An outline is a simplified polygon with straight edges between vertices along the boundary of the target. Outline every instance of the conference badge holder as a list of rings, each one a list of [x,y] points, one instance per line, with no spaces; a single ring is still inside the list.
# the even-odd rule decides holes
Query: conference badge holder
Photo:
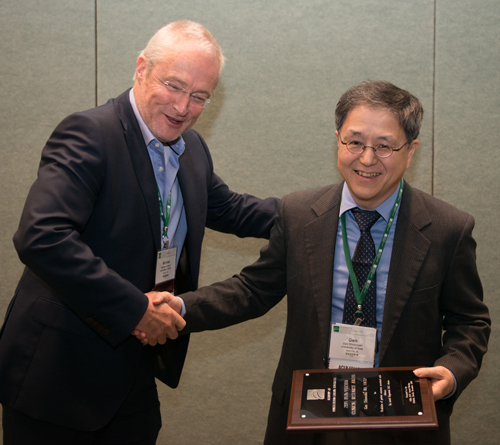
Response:
[[[333,369],[373,368],[375,358],[377,342],[377,328],[338,323],[332,323],[330,337],[329,361],[328,368]]]
[[[156,270],[155,281],[155,286],[153,290],[160,292],[165,291],[172,293],[174,292],[174,287],[176,268],[176,260],[177,248],[176,247],[163,250],[157,252]]]

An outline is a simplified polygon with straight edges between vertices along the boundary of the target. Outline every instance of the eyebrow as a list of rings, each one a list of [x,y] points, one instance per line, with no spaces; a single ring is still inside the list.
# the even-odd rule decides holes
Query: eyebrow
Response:
[[[365,137],[365,135],[360,131],[352,130],[348,130],[346,133],[347,136],[352,137],[360,136],[361,137]],[[381,136],[377,136],[376,139],[378,140],[382,140],[388,142],[396,142],[396,140],[391,136],[387,136],[383,135]]]

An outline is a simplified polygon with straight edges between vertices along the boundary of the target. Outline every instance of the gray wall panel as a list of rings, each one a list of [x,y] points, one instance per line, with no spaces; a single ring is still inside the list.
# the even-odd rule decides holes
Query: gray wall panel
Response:
[[[314,187],[338,181],[334,135],[334,108],[339,97],[349,86],[368,78],[383,78],[409,89],[421,98],[427,111],[421,138],[421,147],[409,176],[411,182],[427,191],[431,190],[431,154],[434,5],[432,1],[422,2],[417,6],[409,1],[309,1],[288,0],[240,2],[172,1],[164,13],[163,1],[148,1],[121,7],[122,1],[99,2],[98,13],[99,103],[129,87],[137,54],[145,45],[153,30],[172,20],[189,19],[202,22],[218,39],[227,58],[227,64],[213,101],[196,126],[210,146],[217,172],[233,189],[263,196],[281,196],[294,190]],[[163,417],[168,420],[161,434],[161,443],[166,443],[172,434],[168,425],[183,425],[183,432],[175,441],[180,444],[203,442],[223,444],[258,443],[262,440],[270,397],[270,388],[281,346],[287,306],[283,303],[263,318],[218,332],[193,335],[181,385],[176,391],[160,386]],[[255,259],[262,242],[242,240],[208,231],[204,248],[201,283],[206,284],[228,277]]]
[[[483,0],[476,2],[445,0],[438,0],[436,12],[436,63],[435,160],[434,189],[435,195],[473,214],[476,219],[475,236],[477,243],[478,266],[483,283],[485,297],[494,323],[500,314],[500,305],[497,297],[500,286],[500,278],[497,270],[500,263],[498,225],[500,212],[498,196],[500,189],[494,175],[495,166],[500,163],[500,152],[497,147],[498,129],[500,118],[500,88],[498,78],[500,70],[500,2],[493,0]],[[482,371],[479,376],[458,400],[452,420],[453,439],[457,443],[495,443],[500,433],[497,411],[500,396],[498,370],[500,366],[500,338],[494,324],[489,352],[485,358]]]
[[[1,87],[0,92],[0,122],[2,137],[0,141],[2,160],[0,167],[0,179],[1,183],[0,208],[2,222],[0,234],[0,300],[3,314],[23,269],[12,246],[12,236],[16,229],[27,192],[35,177],[42,147],[57,123],[71,112],[95,106],[95,74],[94,1],[67,2],[63,0],[29,1],[1,0],[0,5],[0,52],[3,58],[0,68]]]
[[[227,65],[215,94],[215,100],[204,113],[196,126],[208,141],[219,173],[233,188],[261,195],[273,194],[280,196],[293,190],[317,186],[337,181],[333,118],[335,105],[341,93],[353,84],[368,78],[384,78],[410,90],[419,96],[427,109],[426,122],[421,136],[422,147],[413,172],[409,173],[412,183],[429,191],[431,169],[430,156],[433,53],[433,1],[425,1],[416,6],[412,2],[376,1],[328,1],[314,0],[306,3],[296,0],[236,2],[232,0],[209,2],[198,0],[169,2],[167,9],[161,0],[151,0],[135,3],[114,0],[98,3],[99,71],[99,103],[103,102],[130,86],[138,52],[144,47],[153,30],[172,20],[187,19],[203,22],[219,41],[227,58]]]
[[[1,220],[0,241],[0,319],[2,320],[23,269],[13,246],[12,237],[17,227],[26,195],[35,178],[41,151],[45,142],[58,122],[71,112],[95,106],[95,75],[94,0],[71,2],[64,0],[46,0],[42,2],[34,0],[1,0],[0,5],[0,53],[2,57],[0,68],[0,127],[2,136],[0,140],[0,151],[2,158],[0,165],[0,215]]]
[[[1,90],[0,123],[4,137],[0,143],[3,156],[1,168],[1,247],[0,314],[5,310],[22,269],[11,243],[29,185],[33,182],[42,146],[56,124],[69,113],[103,103],[130,87],[138,53],[157,29],[172,20],[187,19],[202,22],[219,40],[228,62],[212,102],[194,127],[205,137],[211,149],[217,173],[235,190],[263,196],[281,196],[294,190],[309,188],[338,181],[334,135],[334,108],[340,95],[351,85],[368,78],[389,80],[417,95],[423,102],[425,113],[419,148],[406,178],[414,185],[475,214],[477,222],[478,262],[489,305],[498,313],[493,291],[500,285],[494,270],[498,257],[493,229],[498,210],[490,208],[498,188],[492,187],[493,161],[499,157],[493,148],[494,127],[500,111],[498,89],[498,1],[482,0],[473,6],[466,1],[438,0],[309,0],[252,0],[244,2],[233,0],[146,0],[0,1],[0,46],[6,61],[0,68]],[[164,426],[158,443],[254,444],[262,441],[271,393],[270,387],[284,332],[286,304],[282,303],[263,318],[221,331],[193,335],[180,387],[174,391],[159,384]],[[485,444],[495,443],[499,425],[492,420],[498,389],[491,389],[500,356],[495,335],[482,375],[460,399],[452,421],[456,443],[476,443],[473,432],[480,431]],[[242,240],[208,230],[204,246],[201,285],[226,278],[257,258],[262,241]],[[488,156],[476,155],[483,146]]]

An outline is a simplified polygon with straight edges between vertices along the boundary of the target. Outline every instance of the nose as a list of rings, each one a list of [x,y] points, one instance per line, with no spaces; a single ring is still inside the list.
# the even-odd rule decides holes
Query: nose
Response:
[[[370,166],[374,165],[378,162],[378,158],[375,154],[375,152],[372,147],[367,146],[366,145],[364,150],[361,154],[359,160],[362,164],[366,166]]]
[[[185,116],[188,112],[190,99],[190,95],[186,93],[184,94],[180,94],[176,99],[173,106],[177,113],[181,116]]]

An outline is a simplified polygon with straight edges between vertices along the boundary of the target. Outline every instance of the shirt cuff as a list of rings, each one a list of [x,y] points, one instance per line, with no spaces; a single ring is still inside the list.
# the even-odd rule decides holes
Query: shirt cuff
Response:
[[[182,306],[181,312],[180,314],[182,318],[184,318],[186,313],[186,309],[184,300],[180,297],[176,297],[180,299]],[[456,386],[456,381],[455,384]]]
[[[451,393],[445,396],[442,400],[445,400],[450,398],[454,396],[457,390],[457,381],[455,376],[452,371],[449,372],[451,372],[454,379],[454,387]]]

